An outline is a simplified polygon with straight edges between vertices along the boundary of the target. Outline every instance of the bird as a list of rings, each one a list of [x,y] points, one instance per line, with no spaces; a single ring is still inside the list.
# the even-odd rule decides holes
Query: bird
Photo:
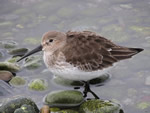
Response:
[[[69,31],[65,33],[57,31],[47,31],[42,37],[41,45],[40,45],[26,54],[17,61],[18,62],[27,57],[37,52],[42,51],[43,51],[43,56],[44,62],[49,70],[55,75],[66,79],[73,80],[83,81],[85,84],[84,97],[88,96],[87,95],[87,92],[91,92],[94,96],[96,98],[100,98],[91,90],[87,81],[96,78],[105,73],[116,63],[122,60],[124,60],[130,58],[140,52],[144,50],[145,49],[139,48],[125,47],[116,44],[94,32],[88,31]]]

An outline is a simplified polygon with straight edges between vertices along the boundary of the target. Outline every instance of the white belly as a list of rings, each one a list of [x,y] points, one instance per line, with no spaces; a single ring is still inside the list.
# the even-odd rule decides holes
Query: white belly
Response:
[[[73,68],[67,68],[59,69],[49,68],[49,69],[55,76],[59,76],[66,79],[75,80],[82,80],[86,81],[90,80],[94,78],[96,78],[104,74],[106,74],[109,68],[102,70],[95,71],[87,72],[80,70],[75,67]]]
[[[58,62],[57,62],[53,65],[48,64],[49,61],[47,60],[45,56],[46,56],[44,53],[44,61],[49,70],[56,76],[59,76],[66,79],[75,80],[82,80],[86,81],[90,80],[94,78],[96,78],[106,73],[107,73],[107,71],[112,67],[104,69],[103,70],[91,71],[85,71],[81,70],[66,62],[65,61],[65,57],[64,59],[62,58],[59,59],[58,57]]]

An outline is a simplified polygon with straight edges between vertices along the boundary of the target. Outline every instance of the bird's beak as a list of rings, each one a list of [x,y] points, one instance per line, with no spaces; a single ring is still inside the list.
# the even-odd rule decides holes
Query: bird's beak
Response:
[[[40,51],[42,51],[42,45],[39,46],[29,52],[23,56],[18,60],[16,61],[18,62],[27,57],[31,55]]]

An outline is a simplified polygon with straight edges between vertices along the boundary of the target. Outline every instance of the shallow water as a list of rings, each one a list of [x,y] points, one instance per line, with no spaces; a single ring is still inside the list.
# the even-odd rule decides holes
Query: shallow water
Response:
[[[43,33],[52,30],[57,30],[65,32],[69,30],[88,30],[96,32],[118,44],[131,47],[140,47],[145,49],[143,52],[135,56],[131,59],[120,62],[109,72],[112,76],[111,80],[103,86],[99,87],[92,87],[93,91],[100,96],[101,99],[115,100],[119,102],[122,106],[125,113],[150,113],[150,85],[146,85],[145,82],[150,72],[150,64],[149,60],[150,56],[150,14],[149,16],[150,8],[150,1],[148,0],[92,0],[82,0],[84,1],[76,0],[33,0],[0,0],[0,41],[13,41],[17,42],[17,48],[25,47],[31,49],[37,46],[40,42]],[[73,89],[70,87],[65,87],[57,85],[52,82],[52,74],[44,71],[45,65],[43,64],[39,69],[35,70],[31,70],[23,69],[21,72],[17,73],[17,76],[21,76],[25,78],[29,83],[32,79],[39,78],[43,78],[49,82],[49,86],[48,90],[39,92],[29,90],[27,84],[23,86],[19,87],[11,87],[3,82],[0,81],[0,102],[2,102],[8,98],[19,96],[21,95],[33,98],[40,108],[42,105],[42,100],[43,96],[50,91],[64,89]],[[3,53],[3,57],[0,57],[0,61],[4,61],[12,56],[7,53],[7,49],[0,47],[0,51]],[[93,97],[90,94],[89,97]]]

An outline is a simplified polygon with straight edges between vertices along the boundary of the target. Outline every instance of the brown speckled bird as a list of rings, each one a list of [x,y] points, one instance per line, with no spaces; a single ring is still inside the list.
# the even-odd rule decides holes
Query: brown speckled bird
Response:
[[[35,49],[28,53],[19,60],[17,61],[19,61],[28,56],[39,51],[43,50],[44,54],[43,58],[46,65],[52,73],[54,73],[56,76],[60,76],[64,78],[74,80],[87,81],[100,76],[101,75],[107,72],[108,69],[115,63],[121,60],[127,59],[140,52],[144,50],[140,48],[134,48],[124,47],[117,45],[113,43],[109,40],[93,32],[88,31],[78,32],[73,32],[69,31],[66,33],[59,32],[55,31],[49,31],[43,35],[41,45],[39,46]]]

